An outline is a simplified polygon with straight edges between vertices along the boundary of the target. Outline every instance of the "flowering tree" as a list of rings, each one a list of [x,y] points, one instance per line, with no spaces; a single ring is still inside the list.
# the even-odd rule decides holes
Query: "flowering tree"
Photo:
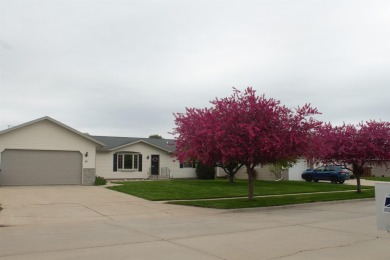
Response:
[[[324,128],[318,127],[308,132],[308,144],[309,144],[306,150],[305,149],[304,157],[307,159],[310,169],[313,169],[315,165],[321,162],[322,158],[326,157],[327,153],[328,153],[330,148],[327,145],[328,141],[325,136],[321,130]]]
[[[234,93],[229,97],[212,101],[213,108],[195,109],[186,109],[186,114],[175,114],[176,127],[174,133],[178,135],[176,146],[176,155],[180,161],[190,159],[199,161],[207,165],[216,165],[216,161],[221,165],[236,165],[236,168],[242,165],[246,166],[248,177],[248,199],[253,200],[253,181],[255,177],[255,166],[284,161],[292,161],[303,154],[308,146],[308,132],[322,124],[310,116],[319,113],[308,105],[292,110],[280,105],[280,101],[271,98],[267,99],[264,95],[258,97],[252,88],[247,88],[244,92],[234,89]]]
[[[332,162],[344,164],[346,166],[352,166],[352,171],[356,178],[357,184],[357,192],[361,193],[361,185],[360,178],[364,172],[364,167],[368,165],[387,165],[390,160],[390,122],[383,122],[370,121],[356,125],[348,124],[333,127],[330,123],[324,125],[321,131],[323,140],[328,140],[324,144],[326,151],[323,155],[323,160],[327,162]]]
[[[175,114],[175,122],[177,126],[174,132],[175,134],[179,134],[179,138],[176,141],[176,157],[182,162],[187,160],[192,161],[197,161],[205,165],[217,167],[221,167],[228,175],[231,183],[234,179],[234,176],[239,169],[243,167],[243,164],[231,158],[230,161],[222,161],[222,151],[217,149],[217,145],[219,141],[214,133],[215,133],[216,125],[219,120],[215,109],[210,109],[206,108],[202,109],[187,108],[185,114]]]

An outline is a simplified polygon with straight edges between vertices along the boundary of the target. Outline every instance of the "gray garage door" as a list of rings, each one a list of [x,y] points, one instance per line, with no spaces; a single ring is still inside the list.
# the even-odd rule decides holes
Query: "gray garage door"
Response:
[[[80,152],[62,151],[45,151],[23,150],[4,150],[1,155],[0,185],[58,185],[81,184],[82,179],[82,156]]]

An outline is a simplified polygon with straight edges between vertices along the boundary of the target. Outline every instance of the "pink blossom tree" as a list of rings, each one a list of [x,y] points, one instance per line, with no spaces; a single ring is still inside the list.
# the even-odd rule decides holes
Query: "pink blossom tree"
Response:
[[[323,134],[321,130],[323,128],[319,127],[317,127],[311,131],[308,132],[308,146],[306,150],[305,151],[304,156],[307,160],[310,169],[313,169],[315,165],[320,163],[322,162],[322,158],[324,158],[329,151],[329,146],[325,145],[327,144],[327,140]]]
[[[206,108],[202,109],[186,108],[186,114],[175,114],[175,122],[177,126],[174,133],[179,135],[179,137],[176,141],[176,157],[182,162],[187,160],[192,161],[197,161],[208,166],[221,167],[229,177],[230,182],[233,182],[234,176],[244,165],[233,158],[228,161],[223,161],[221,150],[217,150],[217,145],[220,141],[215,133],[216,125],[218,122],[217,114],[214,108],[210,109]]]
[[[311,116],[319,113],[308,105],[293,110],[281,105],[279,101],[272,98],[268,99],[263,95],[258,97],[254,90],[249,87],[244,92],[234,89],[234,93],[229,97],[211,101],[212,108],[197,109],[187,108],[185,114],[175,114],[176,127],[174,133],[178,135],[176,146],[176,155],[180,161],[190,159],[199,161],[207,165],[216,165],[216,161],[221,165],[245,166],[248,174],[248,199],[253,200],[253,184],[255,177],[255,166],[286,161],[293,161],[298,157],[304,155],[309,143],[308,133],[322,124]]]
[[[352,166],[351,170],[356,177],[357,185],[357,192],[361,193],[361,177],[364,172],[364,167],[368,165],[387,165],[390,160],[390,122],[385,122],[370,121],[363,123],[359,123],[358,125],[344,124],[341,126],[333,126],[329,123],[324,125],[321,131],[323,140],[327,141],[323,143],[326,150],[322,157],[324,162],[332,162],[342,164],[347,167]]]

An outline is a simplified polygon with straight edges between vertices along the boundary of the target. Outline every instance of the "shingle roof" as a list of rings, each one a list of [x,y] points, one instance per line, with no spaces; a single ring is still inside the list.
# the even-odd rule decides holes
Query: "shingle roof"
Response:
[[[101,136],[92,136],[92,137],[100,142],[105,144],[106,145],[102,148],[98,150],[103,151],[110,151],[115,150],[128,145],[137,143],[142,142],[158,148],[165,151],[170,152],[174,152],[176,147],[175,144],[175,140],[173,139],[158,139],[146,138],[124,137]]]

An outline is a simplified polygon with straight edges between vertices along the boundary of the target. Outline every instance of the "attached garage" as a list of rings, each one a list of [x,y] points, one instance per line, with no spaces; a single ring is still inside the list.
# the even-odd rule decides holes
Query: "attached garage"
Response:
[[[2,154],[2,173],[0,176],[0,183],[3,185],[82,185],[82,156],[80,152],[68,151],[51,151],[29,150],[19,150],[5,149]]]
[[[96,148],[102,146],[103,144],[91,137],[65,125],[49,117],[44,117],[0,132],[0,186],[13,185],[93,185],[96,175]]]

